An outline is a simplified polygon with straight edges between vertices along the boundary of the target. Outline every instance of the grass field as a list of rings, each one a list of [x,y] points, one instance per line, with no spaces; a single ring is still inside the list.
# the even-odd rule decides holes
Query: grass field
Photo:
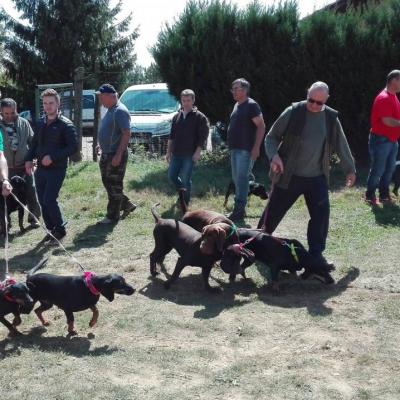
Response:
[[[240,279],[232,285],[221,270],[213,269],[211,284],[222,288],[221,294],[211,295],[203,290],[200,269],[187,267],[178,281],[167,292],[162,284],[166,276],[150,279],[148,256],[153,247],[151,207],[156,201],[161,203],[160,212],[165,217],[179,217],[175,192],[166,180],[166,163],[156,159],[150,161],[137,156],[129,166],[125,181],[128,194],[139,206],[134,213],[114,227],[99,227],[94,223],[104,215],[106,199],[96,163],[83,163],[70,168],[60,199],[68,224],[68,233],[64,243],[86,268],[99,274],[113,272],[122,274],[137,290],[132,297],[117,296],[111,304],[103,297],[99,302],[100,317],[96,328],[89,328],[90,310],[75,314],[79,336],[67,338],[66,320],[62,311],[55,308],[46,313],[52,325],[42,328],[35,315],[23,316],[22,338],[7,338],[7,330],[0,325],[0,394],[2,399],[148,399],[152,400],[187,399],[356,399],[400,399],[400,274],[398,270],[400,253],[400,204],[373,210],[362,202],[363,186],[342,189],[342,176],[335,174],[331,196],[331,224],[326,255],[338,265],[333,275],[337,283],[328,287],[316,281],[303,281],[283,276],[280,296],[274,296],[267,285],[269,270],[261,264],[249,267],[247,281]],[[36,245],[44,234],[37,229],[17,236],[16,214],[12,216],[14,221],[10,246],[10,270],[17,279],[24,280],[24,272],[45,256],[49,257],[47,272],[62,274],[80,274],[79,268],[60,250]],[[194,199],[192,207],[222,211],[223,193],[230,179],[227,158],[215,155],[201,162],[194,174]],[[299,200],[279,227],[277,234],[305,241],[308,215],[303,201]],[[251,197],[246,225],[255,226],[264,206],[261,200]],[[166,259],[167,270],[171,273],[177,256],[173,251]],[[257,165],[257,179],[267,184],[267,177],[262,165]]]

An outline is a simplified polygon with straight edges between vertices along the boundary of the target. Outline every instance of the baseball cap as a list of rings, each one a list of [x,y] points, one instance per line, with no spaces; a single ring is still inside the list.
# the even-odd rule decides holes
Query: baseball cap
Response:
[[[99,89],[94,93],[99,94],[107,93],[112,94],[117,93],[117,92],[114,87],[110,84],[107,83],[100,86]]]

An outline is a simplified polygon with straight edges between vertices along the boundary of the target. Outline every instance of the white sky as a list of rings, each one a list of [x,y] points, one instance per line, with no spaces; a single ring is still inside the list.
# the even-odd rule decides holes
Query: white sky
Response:
[[[131,12],[133,13],[132,24],[132,28],[138,26],[140,35],[135,43],[135,48],[138,63],[144,66],[149,66],[153,60],[148,50],[156,41],[158,34],[165,22],[172,23],[175,17],[177,17],[183,10],[187,0],[123,0],[123,10],[121,14],[121,18],[127,15]],[[297,0],[299,7],[301,18],[328,4],[334,2],[334,0]],[[0,0],[0,5],[8,12],[16,18],[17,14],[13,8],[13,4],[12,0]],[[232,3],[236,3],[240,8],[244,7],[254,0],[231,0]],[[260,0],[261,4],[272,5],[279,2],[278,0]],[[115,4],[116,0],[111,0],[111,4]]]

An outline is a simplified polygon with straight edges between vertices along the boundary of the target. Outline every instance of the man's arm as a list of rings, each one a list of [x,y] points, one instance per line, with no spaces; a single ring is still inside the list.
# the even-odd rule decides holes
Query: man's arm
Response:
[[[210,127],[209,122],[206,116],[202,115],[198,129],[196,133],[196,149],[191,159],[195,162],[199,161],[201,154],[202,147],[204,146],[207,140],[209,133]]]
[[[270,167],[272,171],[279,174],[282,173],[284,168],[283,163],[278,153],[278,149],[288,125],[290,118],[292,107],[288,107],[278,118],[274,123],[266,136],[264,141],[265,151],[270,162]]]
[[[350,187],[354,185],[356,178],[356,171],[354,159],[353,157],[341,124],[338,118],[335,126],[336,132],[336,146],[335,151],[340,159],[340,163],[341,167],[346,175],[346,186]]]
[[[121,129],[122,134],[121,138],[120,143],[114,156],[112,160],[112,166],[117,167],[121,162],[122,156],[123,154],[126,150],[129,144],[129,141],[131,137],[131,133],[130,129]]]
[[[396,119],[391,117],[383,117],[382,120],[383,124],[389,127],[399,127],[400,125],[400,119]]]
[[[253,118],[252,119],[253,123],[257,126],[256,132],[256,136],[255,141],[253,147],[251,151],[251,160],[256,161],[259,156],[260,152],[260,147],[262,142],[264,138],[265,130],[265,125],[264,121],[263,116],[261,113],[260,115]]]
[[[7,196],[11,193],[12,189],[12,187],[9,181],[8,180],[8,168],[6,159],[4,155],[3,151],[0,151],[0,180],[2,183],[2,194],[3,196]]]

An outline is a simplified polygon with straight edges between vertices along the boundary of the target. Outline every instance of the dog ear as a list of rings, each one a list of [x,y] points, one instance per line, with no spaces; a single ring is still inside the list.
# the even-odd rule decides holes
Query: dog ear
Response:
[[[226,232],[224,229],[220,228],[219,228],[217,232],[217,239],[216,241],[217,249],[220,253],[221,252],[223,251],[223,247],[226,239]]]
[[[101,290],[101,294],[105,297],[111,302],[113,301],[115,296],[113,288],[113,282],[112,278],[110,278],[105,281],[102,289]]]

